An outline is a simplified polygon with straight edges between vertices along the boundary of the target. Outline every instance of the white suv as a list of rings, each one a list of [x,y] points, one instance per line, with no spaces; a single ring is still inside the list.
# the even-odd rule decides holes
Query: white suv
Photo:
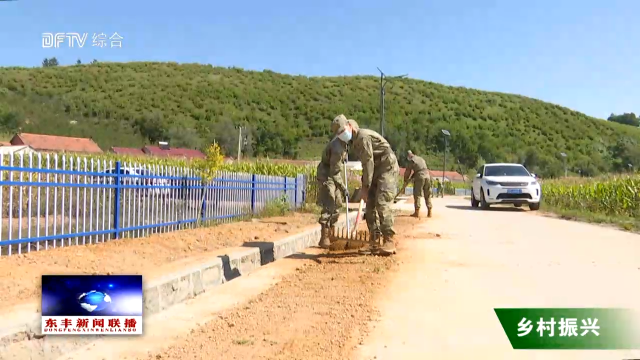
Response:
[[[517,207],[527,204],[530,210],[538,210],[540,206],[540,202],[542,194],[540,185],[536,179],[532,176],[525,167],[519,164],[500,163],[486,164],[479,168],[476,176],[473,181],[471,199],[472,208],[480,206],[483,209],[488,209],[491,204],[512,204]]]

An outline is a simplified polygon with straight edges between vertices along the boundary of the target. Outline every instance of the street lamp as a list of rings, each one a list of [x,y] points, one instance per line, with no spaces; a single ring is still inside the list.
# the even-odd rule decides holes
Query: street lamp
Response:
[[[239,133],[238,136],[238,144],[237,157],[237,161],[240,162],[242,150],[242,126],[238,126]]]
[[[450,135],[450,133],[448,130],[442,129],[441,131],[443,135],[444,139],[445,146],[444,151],[444,160],[442,178],[442,183],[443,189],[444,191],[445,179],[446,162],[447,144],[447,140]]]
[[[559,154],[561,155],[563,159],[564,167],[565,177],[567,177],[567,167],[566,162],[567,154],[563,152]]]
[[[377,68],[380,73],[380,117],[381,115],[380,122],[380,133],[384,138],[384,132],[385,110],[385,88],[389,78],[383,72],[383,71]],[[391,79],[397,79],[405,77],[409,75],[405,74],[403,75],[391,77]]]

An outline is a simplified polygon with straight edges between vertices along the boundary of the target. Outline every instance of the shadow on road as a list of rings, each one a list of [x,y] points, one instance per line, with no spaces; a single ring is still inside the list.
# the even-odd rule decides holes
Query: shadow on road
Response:
[[[467,206],[461,205],[446,205],[447,208],[455,209],[459,210],[478,211],[491,211],[514,212],[522,212],[527,211],[523,208],[510,207],[502,206],[497,206],[491,207],[487,210],[483,210],[479,208],[475,208],[468,205]]]
[[[396,215],[395,216],[395,217],[402,218],[412,218],[410,213],[406,212],[408,213],[403,213]]]
[[[364,256],[360,254],[356,251],[357,252],[351,252],[329,253],[317,254],[297,253],[289,256],[286,258],[293,259],[302,259],[311,260],[319,264],[322,263],[322,260],[327,260],[347,258],[356,257],[360,257]]]

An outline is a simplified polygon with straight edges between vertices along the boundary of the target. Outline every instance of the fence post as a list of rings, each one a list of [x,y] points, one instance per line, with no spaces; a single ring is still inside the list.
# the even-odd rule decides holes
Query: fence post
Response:
[[[286,200],[290,207],[290,200],[288,196],[287,189],[287,176],[284,176],[284,196]]]
[[[304,204],[306,203],[306,199],[308,188],[308,175],[304,175],[303,178],[303,183],[302,196],[301,203]]]
[[[114,216],[113,220],[114,234],[114,239],[119,239],[119,230],[120,226],[119,222],[120,218],[120,207],[121,177],[120,173],[121,169],[121,162],[116,160],[115,168],[115,172],[116,176],[114,178],[116,186],[115,185],[114,204]]]
[[[201,212],[200,216],[201,222],[205,219],[206,209],[206,201],[207,187],[208,185],[202,177],[200,182],[202,186],[201,193],[201,200],[202,198],[201,207]]]
[[[251,185],[251,208],[252,214],[255,214],[256,210],[255,208],[256,202],[256,175],[254,174],[252,174]]]
[[[294,206],[297,210],[298,206],[298,185],[299,175],[296,175],[295,181],[294,192],[295,190],[294,199]]]

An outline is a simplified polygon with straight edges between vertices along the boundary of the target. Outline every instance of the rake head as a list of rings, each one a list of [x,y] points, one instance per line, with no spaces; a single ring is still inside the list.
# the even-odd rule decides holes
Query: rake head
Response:
[[[368,231],[365,230],[349,233],[346,228],[336,228],[334,234],[332,234],[330,239],[331,243],[330,250],[336,251],[339,250],[356,250],[368,245],[370,236]]]
[[[337,227],[334,232],[331,236],[332,241],[342,240],[349,241],[358,241],[369,242],[369,232],[365,230],[356,231],[352,231],[349,233],[345,227]]]

